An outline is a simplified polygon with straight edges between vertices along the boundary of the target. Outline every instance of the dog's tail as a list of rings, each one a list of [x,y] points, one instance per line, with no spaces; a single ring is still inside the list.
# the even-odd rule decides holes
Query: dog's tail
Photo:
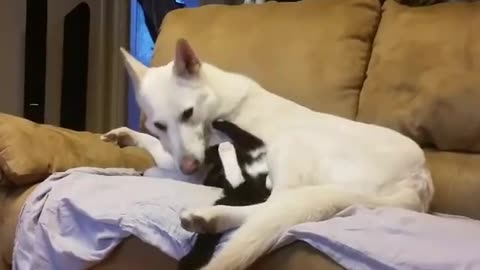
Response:
[[[387,206],[400,207],[419,211],[423,210],[418,194],[413,189],[403,188],[394,194],[378,197],[371,197],[359,194],[348,193],[335,187],[312,186],[286,191],[273,195],[272,199],[265,203],[265,207],[252,215],[246,221],[232,236],[222,249],[203,270],[243,270],[252,264],[262,255],[269,252],[285,232],[293,226],[301,223],[325,220],[333,216],[344,209],[355,204],[360,204],[368,207],[381,206]]]

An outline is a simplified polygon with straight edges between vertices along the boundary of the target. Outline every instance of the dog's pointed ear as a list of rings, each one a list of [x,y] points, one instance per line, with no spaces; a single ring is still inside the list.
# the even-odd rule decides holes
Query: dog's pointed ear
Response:
[[[140,90],[140,84],[148,69],[148,68],[135,58],[122,47],[121,46],[120,50],[123,57],[124,63],[128,73],[134,85],[133,85],[135,90],[138,91]]]
[[[201,63],[199,59],[190,45],[187,40],[183,39],[178,39],[176,45],[174,64],[174,72],[177,76],[189,78],[198,75],[199,71],[200,71]]]

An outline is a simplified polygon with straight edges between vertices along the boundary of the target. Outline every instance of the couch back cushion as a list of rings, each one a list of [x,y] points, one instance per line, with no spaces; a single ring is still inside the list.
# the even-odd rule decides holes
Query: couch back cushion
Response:
[[[238,72],[253,78],[268,90],[316,110],[335,114],[350,118],[355,117],[359,92],[363,83],[372,41],[379,21],[380,5],[378,0],[359,0],[325,1],[311,0],[294,3],[279,3],[273,2],[262,5],[245,5],[237,6],[209,5],[194,9],[184,9],[173,11],[167,15],[162,25],[162,30],[157,40],[154,57],[152,61],[153,66],[162,65],[172,60],[175,42],[179,38],[187,38],[202,60],[218,66],[229,71]]]
[[[432,174],[434,182],[435,190],[434,198],[431,207],[431,211],[465,216],[480,220],[480,198],[478,195],[480,191],[480,154],[468,154],[452,152],[436,151],[426,150],[427,162]]]
[[[401,5],[393,0],[387,0],[383,7],[382,19],[375,40],[365,82],[361,92],[357,120],[386,126],[397,130],[414,139],[425,148],[430,148],[427,152],[427,161],[432,173],[435,186],[435,194],[431,210],[447,213],[463,215],[480,219],[480,199],[477,194],[480,190],[480,118],[478,113],[480,109],[480,25],[480,1],[447,3],[424,7],[409,7]]]
[[[453,150],[480,153],[480,118],[478,114],[480,107],[480,1],[439,4],[427,7],[413,8],[401,5],[392,0],[388,0],[384,5],[382,18],[374,44],[366,80],[360,97],[358,120],[383,125],[396,129],[413,138],[424,147],[435,148],[441,150]]]

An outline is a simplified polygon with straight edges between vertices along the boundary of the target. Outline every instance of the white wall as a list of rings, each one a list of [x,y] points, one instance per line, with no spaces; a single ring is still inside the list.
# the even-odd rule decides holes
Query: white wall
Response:
[[[24,50],[26,7],[26,0],[1,0],[0,3],[0,77],[0,112],[23,116],[23,89],[24,67]]]

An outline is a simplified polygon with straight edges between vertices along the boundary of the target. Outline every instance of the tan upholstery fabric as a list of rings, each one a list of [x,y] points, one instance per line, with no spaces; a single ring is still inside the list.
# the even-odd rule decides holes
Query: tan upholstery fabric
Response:
[[[155,248],[146,244],[135,238],[129,238],[114,252],[110,258],[91,268],[90,270],[128,270],[132,269],[139,270],[171,270],[176,269],[176,261],[162,253]],[[324,270],[341,270],[342,268],[324,255],[320,254],[306,243],[297,242],[276,251],[261,259],[248,270],[311,270],[315,269]]]
[[[432,211],[466,216],[480,220],[480,154],[467,154],[431,151],[426,151],[427,161],[432,173],[436,193],[432,205]]]
[[[171,60],[174,53],[174,44],[179,37],[187,38],[202,59],[227,70],[245,74],[253,78],[269,90],[319,111],[332,113],[351,118],[355,117],[359,91],[362,84],[370,51],[370,45],[374,35],[379,18],[379,4],[377,0],[344,0],[342,1],[308,1],[296,3],[269,3],[262,5],[251,5],[233,6],[210,5],[194,10],[177,10],[169,14],[162,25],[162,32],[157,40],[155,55],[151,65],[162,65]]]
[[[98,167],[125,167],[143,170],[153,166],[153,161],[149,154],[144,151],[134,147],[119,148],[113,144],[100,141],[100,135],[87,132],[78,132],[48,125],[39,125],[25,119],[5,114],[0,114],[0,168],[9,182],[19,185],[30,184],[40,181],[53,172],[62,171],[75,167],[87,166]]]
[[[435,147],[441,150],[459,150],[469,152],[480,152],[480,119],[479,115],[480,103],[480,2],[466,3],[450,3],[418,8],[409,8],[390,0],[385,3],[383,16],[376,36],[367,78],[361,94],[358,120],[384,125],[399,130],[413,138],[422,145]]]
[[[2,267],[6,270],[5,266],[11,265],[12,261],[12,253],[16,227],[19,214],[28,195],[35,189],[36,185],[30,185],[32,186],[14,187],[16,188],[8,187],[0,187],[0,270],[3,270]]]

